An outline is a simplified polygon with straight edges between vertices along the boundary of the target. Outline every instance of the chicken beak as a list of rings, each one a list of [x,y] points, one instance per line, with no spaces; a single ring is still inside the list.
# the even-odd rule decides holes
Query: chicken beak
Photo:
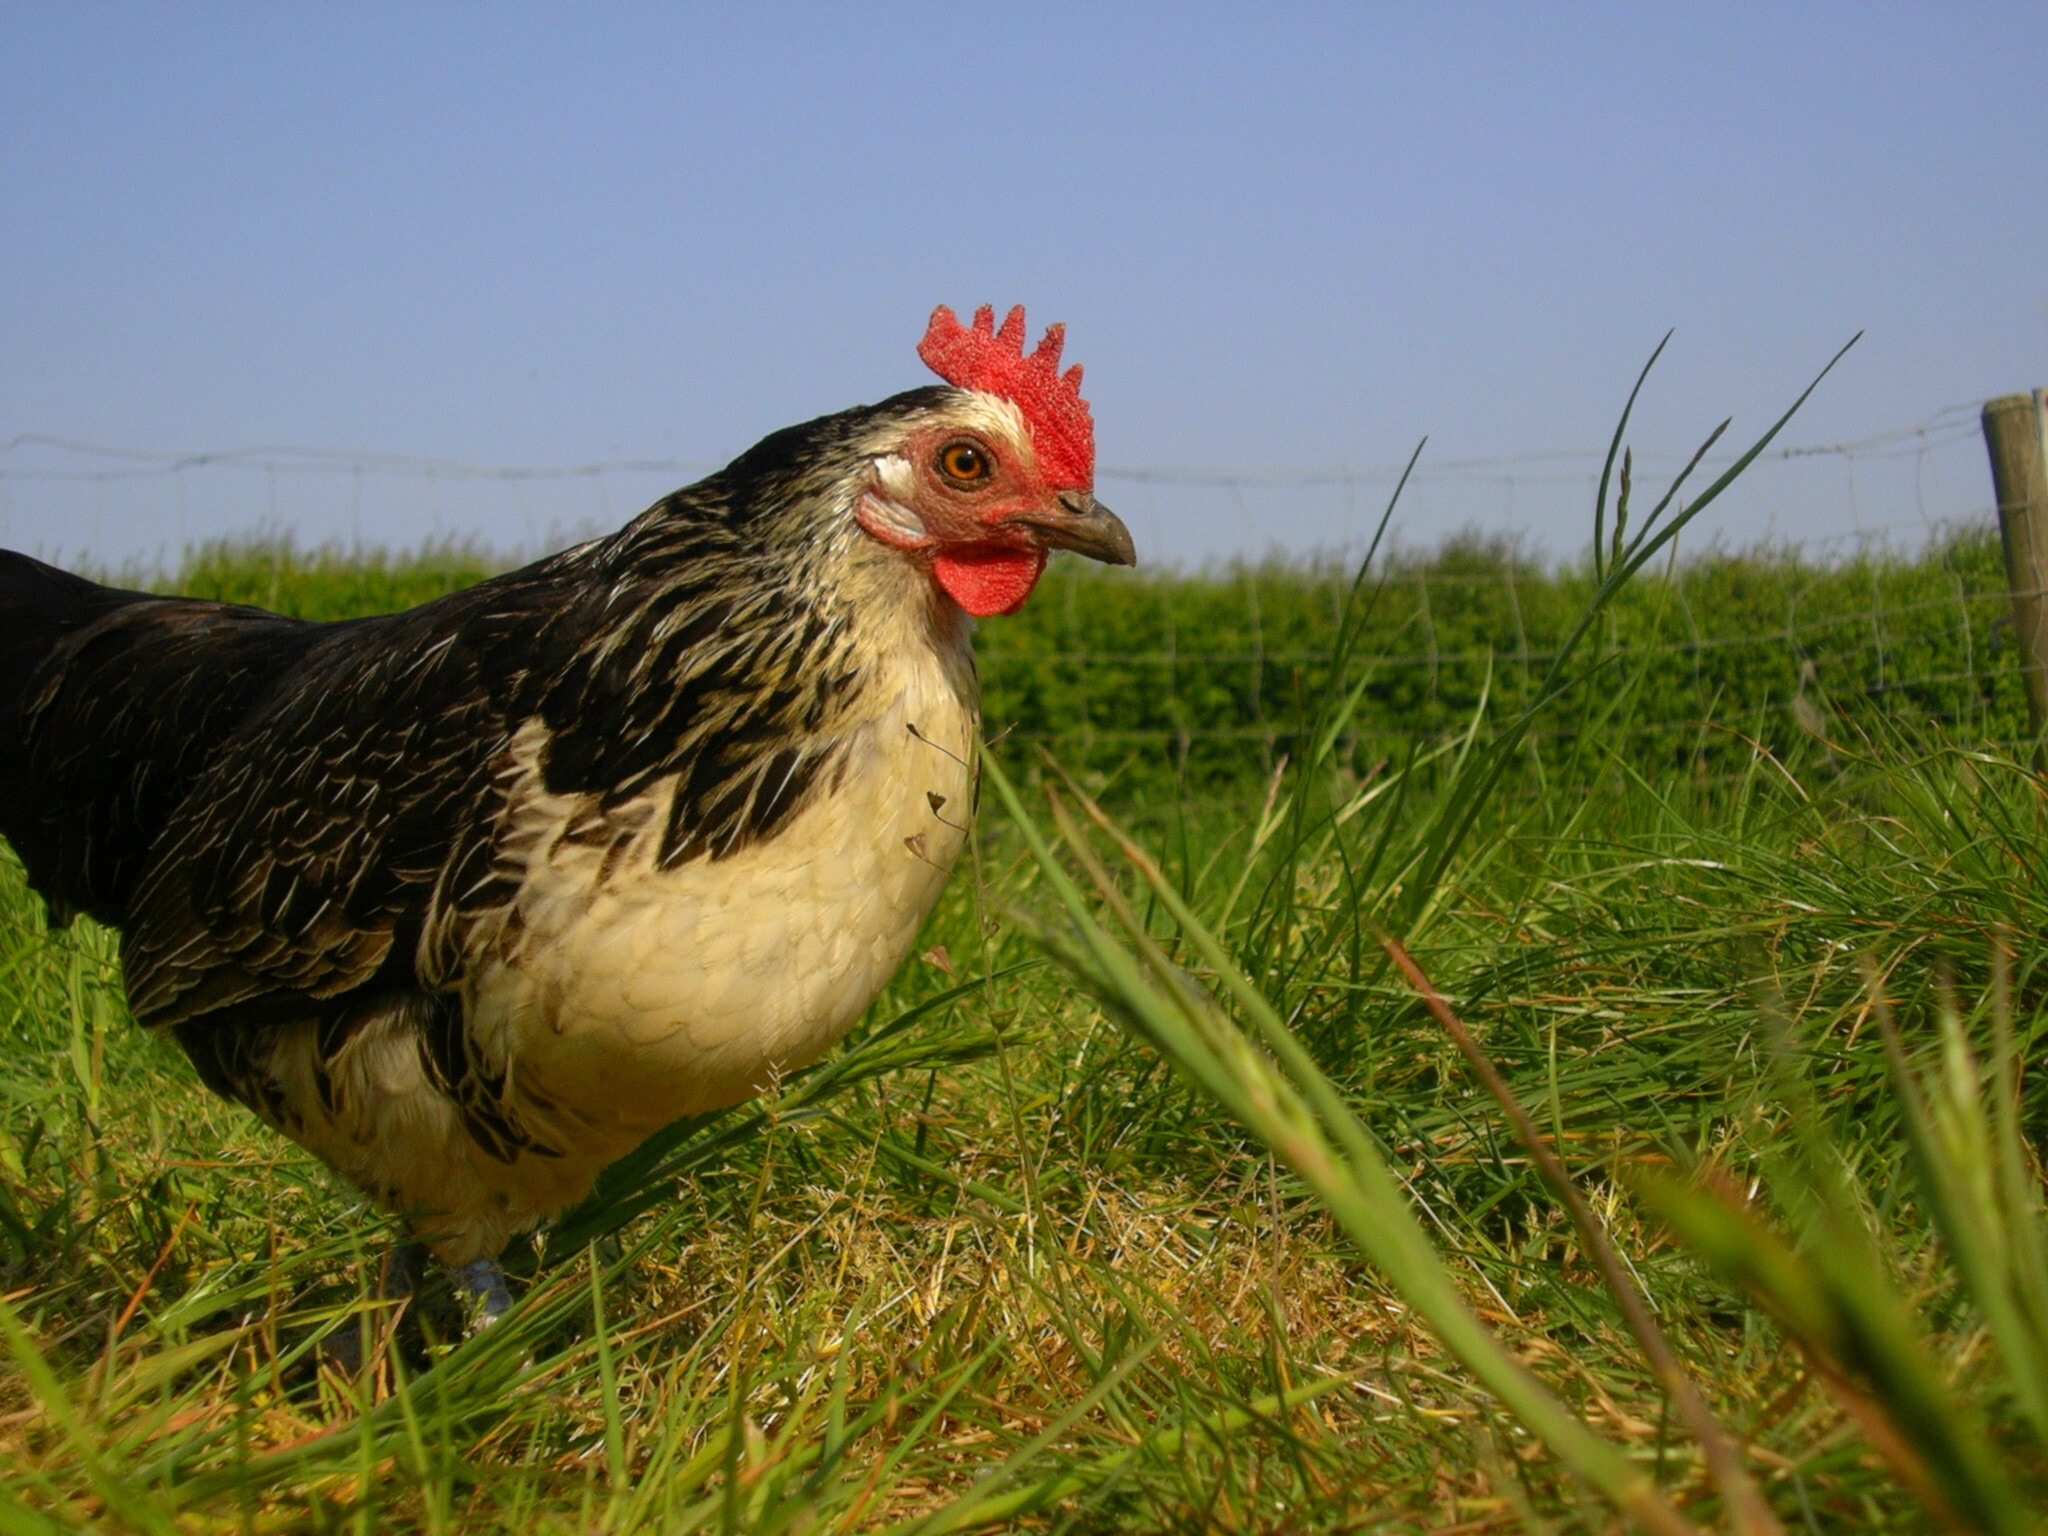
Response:
[[[1136,551],[1129,529],[1117,516],[1086,491],[1069,491],[1059,494],[1060,509],[1019,513],[1006,520],[1032,527],[1047,547],[1068,550],[1107,564],[1129,566],[1136,565]]]

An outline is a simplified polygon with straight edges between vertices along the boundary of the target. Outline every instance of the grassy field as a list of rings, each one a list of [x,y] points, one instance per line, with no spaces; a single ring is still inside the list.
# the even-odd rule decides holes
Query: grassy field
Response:
[[[757,1106],[668,1134],[518,1259],[525,1299],[510,1320],[457,1348],[428,1345],[370,1291],[388,1231],[305,1155],[201,1090],[178,1052],[125,1020],[113,936],[88,924],[49,934],[13,863],[0,864],[0,1531],[1166,1531],[2031,1530],[2048,1489],[2048,1288],[2040,1163],[2048,1090],[2035,1072],[2048,1019],[2048,786],[2024,765],[2025,710],[1999,614],[1996,540],[1967,529],[1928,551],[1818,569],[1785,554],[1653,563],[1628,587],[1459,545],[1359,589],[1333,570],[1114,581],[1058,568],[1025,614],[981,633],[997,749],[977,842],[912,962],[838,1053]],[[248,547],[200,551],[172,585],[322,617],[413,602],[484,572],[460,550],[369,560]],[[318,1339],[343,1329],[370,1346],[362,1374],[321,1368]],[[1576,1213],[1541,1166],[1555,1149]]]

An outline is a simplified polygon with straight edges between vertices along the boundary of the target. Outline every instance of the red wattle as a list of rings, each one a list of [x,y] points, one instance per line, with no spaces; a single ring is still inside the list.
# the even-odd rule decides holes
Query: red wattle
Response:
[[[995,547],[981,548],[967,547],[942,552],[934,558],[934,575],[941,586],[963,610],[978,618],[1014,613],[1023,604],[1046,565],[1046,552]]]

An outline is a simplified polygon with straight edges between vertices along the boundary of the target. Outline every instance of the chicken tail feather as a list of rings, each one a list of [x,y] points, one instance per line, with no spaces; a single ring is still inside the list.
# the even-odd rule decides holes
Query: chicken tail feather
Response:
[[[81,911],[118,926],[152,839],[207,757],[266,684],[302,654],[313,626],[230,605],[168,598],[101,585],[17,553],[0,550],[0,833],[11,843],[56,922]]]

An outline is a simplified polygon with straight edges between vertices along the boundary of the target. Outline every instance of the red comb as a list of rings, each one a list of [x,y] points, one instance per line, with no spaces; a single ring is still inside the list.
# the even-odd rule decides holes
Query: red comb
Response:
[[[994,327],[992,306],[978,307],[971,327],[963,327],[949,306],[935,308],[918,354],[940,377],[956,387],[994,393],[1018,405],[1029,427],[1039,462],[1048,483],[1058,488],[1091,489],[1094,455],[1092,419],[1087,402],[1078,394],[1083,372],[1079,364],[1058,372],[1065,326],[1053,323],[1033,353],[1024,354],[1025,314],[1023,305],[1012,307],[999,330]]]

